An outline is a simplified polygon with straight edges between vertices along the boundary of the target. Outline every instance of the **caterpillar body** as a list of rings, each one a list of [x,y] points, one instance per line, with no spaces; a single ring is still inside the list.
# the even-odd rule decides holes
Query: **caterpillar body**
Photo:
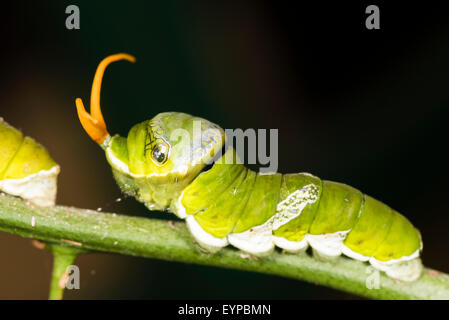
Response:
[[[123,59],[134,62],[134,58],[126,54],[117,54],[108,57],[101,62],[97,70],[92,88],[91,113],[87,113],[80,98],[76,99],[77,112],[82,125],[91,138],[103,148],[117,183],[123,191],[141,201],[151,210],[167,210],[186,220],[187,226],[199,245],[209,251],[214,252],[230,244],[250,254],[257,256],[268,256],[276,246],[292,253],[304,252],[308,246],[312,247],[314,254],[324,259],[330,259],[343,254],[354,259],[368,262],[375,268],[398,280],[413,281],[420,276],[422,269],[420,254],[422,247],[420,232],[403,216],[388,206],[350,186],[332,181],[326,181],[307,173],[279,174],[259,174],[245,167],[239,160],[233,147],[226,147],[226,135],[220,127],[204,119],[177,112],[167,112],[133,126],[126,137],[110,136],[106,129],[99,103],[101,80],[106,66],[111,62]],[[194,125],[200,128],[200,144],[195,137]],[[211,167],[205,165],[212,163]]]
[[[55,203],[57,187],[57,177],[60,171],[59,165],[52,159],[47,150],[33,139],[24,135],[18,130],[10,125],[0,118],[0,190],[11,195],[18,196],[37,206],[51,206]]]

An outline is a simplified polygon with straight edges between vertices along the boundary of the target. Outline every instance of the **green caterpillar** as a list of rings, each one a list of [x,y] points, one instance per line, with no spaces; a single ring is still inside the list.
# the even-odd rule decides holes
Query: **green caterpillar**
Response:
[[[384,271],[392,278],[407,281],[414,281],[421,275],[422,265],[419,257],[422,246],[420,233],[406,218],[386,205],[345,184],[322,180],[308,173],[282,174],[260,174],[246,168],[239,160],[234,149],[230,147],[220,154],[227,141],[223,129],[209,121],[186,114],[173,112],[161,113],[152,119],[133,126],[126,137],[109,136],[100,108],[100,90],[103,73],[109,63],[123,59],[134,62],[135,58],[126,54],[115,54],[101,61],[94,78],[91,97],[91,114],[87,113],[80,98],[76,99],[77,112],[82,125],[91,138],[103,148],[116,180],[123,192],[133,196],[152,210],[167,210],[186,220],[189,229],[201,247],[213,252],[230,244],[252,255],[263,256],[270,254],[275,246],[293,253],[303,252],[310,245],[317,256],[328,259],[342,254],[361,261],[367,261],[378,270]],[[200,129],[200,141],[195,135],[195,126]],[[214,163],[210,169],[205,164]]]
[[[57,177],[60,171],[60,168],[48,153],[44,147],[31,138],[24,136],[21,132],[5,122],[1,117],[0,119],[0,190],[11,195],[19,196],[37,206],[51,206],[55,203],[57,187]]]

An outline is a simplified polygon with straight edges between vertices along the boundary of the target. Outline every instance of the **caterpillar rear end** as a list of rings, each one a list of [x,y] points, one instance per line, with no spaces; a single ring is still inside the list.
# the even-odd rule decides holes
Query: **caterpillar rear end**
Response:
[[[0,190],[4,192],[15,196],[19,196],[29,201],[33,205],[45,207],[54,205],[55,203],[57,188],[57,177],[60,171],[60,167],[51,157],[46,149],[32,138],[25,136],[18,130],[10,125],[0,118]]]

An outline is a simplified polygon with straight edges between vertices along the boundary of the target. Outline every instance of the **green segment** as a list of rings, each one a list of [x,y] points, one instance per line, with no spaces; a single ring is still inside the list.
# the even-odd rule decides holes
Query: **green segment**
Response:
[[[23,140],[23,136],[21,132],[0,119],[0,179],[3,179],[4,174],[21,144]]]
[[[110,147],[112,152],[116,158],[122,162],[127,165],[129,164],[128,150],[127,145],[127,138],[121,137],[117,135],[112,138],[110,143]]]
[[[182,200],[181,198],[181,203],[184,207],[187,214],[194,214],[206,209],[217,197],[227,190],[230,185],[241,175],[242,171],[246,169],[242,164],[228,164],[224,163],[215,163],[211,169],[202,173],[184,190]],[[230,148],[222,157],[226,157],[228,153],[233,153],[232,156],[236,156],[234,149]]]
[[[380,261],[387,261],[393,259],[398,259],[404,256],[409,256],[417,250],[420,249],[421,241],[420,233],[404,216],[393,210],[393,217],[390,229],[385,239],[377,249],[373,257]]]
[[[389,233],[395,215],[391,208],[379,201],[365,195],[365,202],[359,219],[345,240],[344,243],[348,248],[358,253],[368,257],[373,256],[380,245],[385,239]]]
[[[147,169],[146,160],[145,143],[147,134],[146,133],[146,122],[142,122],[132,127],[128,134],[127,141],[127,148],[129,155],[129,171],[134,174],[142,174],[140,175],[148,174]]]
[[[276,206],[279,201],[279,193],[281,184],[282,176],[281,174],[262,175],[258,174],[252,191],[246,206],[242,215],[234,228],[233,233],[238,233],[243,232],[255,226],[261,225],[274,215],[276,211]]]
[[[330,181],[323,181],[323,189],[319,205],[315,219],[310,228],[310,234],[317,235],[349,230],[355,225],[363,202],[363,194],[356,189],[344,184]]]
[[[19,149],[14,156],[14,158],[4,172],[3,177],[5,179],[21,179],[31,174],[37,173],[42,170],[48,170],[56,165],[55,161],[50,156],[48,152],[45,148],[30,137],[25,137],[22,142]]]
[[[244,169],[237,179],[222,193],[218,197],[216,201],[212,202],[206,210],[195,214],[195,219],[205,231],[216,237],[222,238],[232,232],[237,221],[242,214],[249,197],[256,178],[256,173],[250,170]]]
[[[315,185],[320,190],[316,202],[307,204],[298,217],[291,220],[287,223],[283,225],[273,232],[274,236],[283,237],[291,241],[301,241],[308,232],[310,227],[314,220],[319,204],[322,187],[321,186],[321,180],[317,177],[303,173],[299,173],[295,174],[285,174],[283,177],[280,195],[280,201],[284,200],[292,193],[310,184]]]

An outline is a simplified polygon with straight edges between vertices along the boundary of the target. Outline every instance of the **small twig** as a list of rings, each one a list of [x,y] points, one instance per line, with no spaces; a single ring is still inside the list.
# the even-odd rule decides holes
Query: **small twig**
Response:
[[[78,255],[83,252],[77,248],[67,247],[56,245],[47,245],[46,247],[53,255],[53,262],[52,275],[50,287],[49,300],[61,300],[63,297],[64,290],[66,287],[69,275],[66,269],[74,263]]]
[[[397,283],[382,273],[374,275],[380,277],[373,283],[375,288],[367,284],[368,277],[373,276],[373,270],[365,263],[342,257],[330,262],[320,262],[307,254],[293,255],[277,252],[266,258],[260,259],[249,259],[241,256],[242,252],[232,248],[226,248],[213,255],[201,254],[183,222],[176,222],[171,225],[165,221],[153,219],[120,215],[62,206],[47,208],[36,208],[29,206],[22,200],[5,195],[0,197],[0,231],[12,233],[50,243],[86,250],[98,251],[130,255],[243,270],[277,275],[306,281],[334,288],[362,296],[379,299],[449,299],[449,275],[426,268],[419,280],[411,283]],[[34,225],[30,225],[34,215]]]

